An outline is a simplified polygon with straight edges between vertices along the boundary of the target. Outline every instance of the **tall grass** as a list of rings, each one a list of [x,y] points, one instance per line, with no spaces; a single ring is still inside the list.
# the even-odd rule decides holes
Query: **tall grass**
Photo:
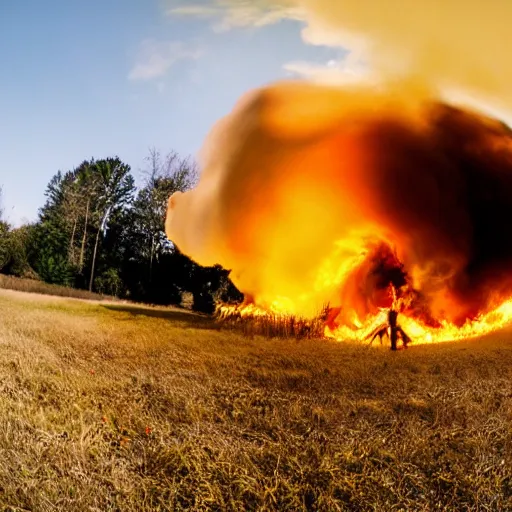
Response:
[[[295,315],[283,314],[278,314],[270,312],[266,314],[253,314],[245,312],[242,305],[239,307],[235,306],[226,309],[221,304],[216,308],[215,317],[217,322],[221,327],[234,330],[246,336],[252,337],[256,335],[260,335],[269,338],[284,338],[311,339],[323,337],[328,306],[327,305],[315,319],[309,319]]]
[[[115,298],[98,294],[83,290],[62,286],[50,284],[38,280],[22,278],[0,274],[0,288],[25,292],[74,298],[93,300],[115,300]]]

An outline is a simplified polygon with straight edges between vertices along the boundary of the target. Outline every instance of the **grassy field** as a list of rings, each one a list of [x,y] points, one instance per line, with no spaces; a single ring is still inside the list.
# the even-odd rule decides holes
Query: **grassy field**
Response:
[[[36,279],[22,278],[0,274],[0,289],[6,289],[31,293],[35,293],[47,295],[86,299],[87,300],[118,300],[113,297],[103,295],[75,288],[50,284],[44,282]]]
[[[420,346],[396,353],[381,349],[324,341],[272,341],[219,330],[208,319],[182,311],[67,299],[3,290],[0,299],[0,510],[10,511],[289,510],[409,510],[512,510],[512,334],[504,332],[483,340],[433,346]]]

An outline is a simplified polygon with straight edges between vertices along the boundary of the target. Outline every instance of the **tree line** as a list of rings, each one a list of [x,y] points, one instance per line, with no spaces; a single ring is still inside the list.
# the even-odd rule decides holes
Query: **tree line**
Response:
[[[197,311],[212,312],[216,301],[238,301],[242,296],[229,280],[229,272],[219,266],[207,268],[199,266],[179,251],[165,235],[164,226],[168,196],[177,191],[183,192],[194,186],[198,178],[197,166],[191,158],[184,158],[174,151],[163,157],[156,149],[151,149],[147,157],[142,186],[137,189],[130,167],[117,157],[87,160],[68,172],[57,172],[48,183],[45,193],[46,202],[40,210],[36,222],[15,228],[0,219],[0,273],[41,280],[51,284],[56,284],[153,304],[180,304],[186,291],[193,297],[192,306]]]

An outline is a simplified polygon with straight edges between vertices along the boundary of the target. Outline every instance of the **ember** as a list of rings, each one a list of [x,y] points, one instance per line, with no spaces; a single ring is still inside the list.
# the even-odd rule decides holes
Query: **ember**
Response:
[[[232,270],[232,279],[242,292],[250,294],[259,311],[315,318],[326,302],[332,306],[325,322],[325,335],[337,339],[362,340],[388,331],[394,348],[399,338],[416,343],[437,342],[479,335],[499,328],[512,319],[512,231],[505,222],[512,217],[512,132],[502,123],[406,89],[379,91],[331,88],[295,83],[276,84],[248,96],[214,130],[207,145],[201,180],[196,190],[171,196],[166,227],[168,236],[201,265],[220,264]],[[394,300],[400,301],[400,310],[394,309]],[[400,312],[400,326],[394,315]]]

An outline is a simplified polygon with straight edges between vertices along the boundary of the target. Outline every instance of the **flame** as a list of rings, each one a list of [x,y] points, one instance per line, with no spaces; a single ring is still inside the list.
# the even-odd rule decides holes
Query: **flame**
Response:
[[[461,327],[445,321],[440,322],[440,326],[432,327],[424,324],[420,320],[404,316],[400,320],[401,326],[412,340],[414,345],[431,344],[476,338],[481,337],[500,330],[512,323],[512,299],[508,299],[493,310],[474,319],[466,321]],[[324,337],[342,342],[367,342],[374,331],[387,321],[387,309],[381,308],[378,314],[370,318],[365,322],[361,322],[354,313],[350,321],[350,325],[336,326],[325,324],[323,332]],[[277,300],[268,307],[260,307],[254,304],[230,305],[219,305],[217,312],[217,318],[222,319],[237,317],[250,320],[257,319],[280,319],[284,321],[290,317],[290,301],[286,299],[282,302]]]
[[[229,269],[235,285],[255,302],[244,306],[242,315],[290,315],[315,319],[325,303],[331,306],[324,335],[338,339],[362,340],[385,319],[388,308],[398,308],[400,325],[416,343],[437,342],[482,335],[500,328],[512,319],[512,231],[504,223],[512,217],[512,130],[496,120],[439,102],[431,92],[408,86],[375,90],[329,88],[302,83],[275,84],[244,97],[232,114],[220,122],[208,139],[201,178],[196,189],[170,197],[165,231],[181,250],[203,265],[220,264]]]
[[[489,313],[479,315],[475,320],[468,320],[461,327],[442,320],[439,327],[429,327],[419,320],[405,316],[400,317],[401,326],[411,339],[414,345],[429,344],[477,338],[502,329],[512,322],[512,299],[508,299]],[[338,341],[366,341],[373,331],[380,325],[386,322],[387,311],[382,310],[364,324],[358,322],[358,329],[352,329],[346,326],[342,326],[332,329],[326,325],[324,332],[325,337],[334,339]]]

